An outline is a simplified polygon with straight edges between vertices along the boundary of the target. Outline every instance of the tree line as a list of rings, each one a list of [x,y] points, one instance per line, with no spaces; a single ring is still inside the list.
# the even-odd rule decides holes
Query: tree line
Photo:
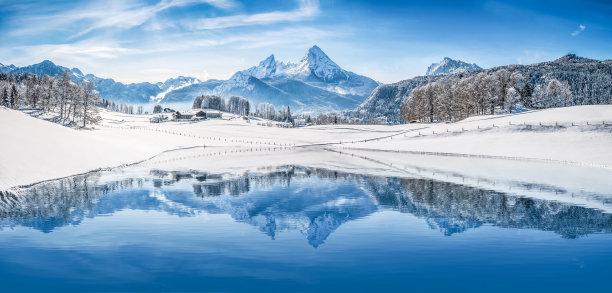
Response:
[[[59,119],[62,124],[70,123],[73,124],[82,123],[83,128],[88,124],[97,124],[100,120],[99,112],[97,107],[100,103],[100,99],[93,83],[84,81],[77,83],[73,82],[69,74],[65,72],[59,77],[52,77],[48,75],[38,76],[33,74],[27,73],[16,75],[12,75],[0,73],[0,92],[1,96],[0,103],[7,108],[16,109],[23,107],[39,109],[45,112],[51,112],[59,115]]]
[[[244,116],[248,116],[250,115],[261,118],[275,121],[286,122],[292,122],[293,120],[291,110],[289,106],[283,106],[280,110],[276,110],[275,106],[269,103],[260,103],[253,109],[249,100],[239,96],[232,96],[227,101],[222,97],[215,95],[203,95],[195,98],[193,104],[192,109],[212,109],[231,113]]]
[[[113,101],[102,99],[100,103],[100,107],[104,108],[111,111],[127,114],[139,114],[137,115],[145,114],[144,107],[141,105],[136,108],[136,111],[134,111],[134,105],[127,104],[121,103],[117,103]]]
[[[457,121],[471,116],[501,113],[511,113],[519,109],[541,109],[555,107],[568,106],[573,104],[573,96],[567,81],[562,82],[554,78],[550,78],[542,84],[534,85],[518,71],[510,71],[505,68],[494,72],[483,72],[470,76],[453,75],[428,83],[413,90],[408,97],[403,100],[401,107],[401,118],[406,121],[420,121],[424,122],[445,121]]]
[[[202,95],[195,98],[191,109],[212,109],[231,113],[244,116],[249,116],[251,113],[251,106],[250,102],[246,99],[242,97],[238,96],[234,96],[230,97],[227,101],[223,98],[219,96],[213,95]]]

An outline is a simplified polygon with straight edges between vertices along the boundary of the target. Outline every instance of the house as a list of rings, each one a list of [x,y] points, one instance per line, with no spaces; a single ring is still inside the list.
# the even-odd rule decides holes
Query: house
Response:
[[[306,119],[301,118],[297,118],[293,121],[295,121],[295,125],[299,127],[307,126],[307,124]]]
[[[208,118],[222,118],[222,112],[214,110],[204,110],[204,111],[206,115],[205,117]]]
[[[150,123],[160,123],[166,121],[168,118],[166,116],[159,114],[161,115],[156,115],[152,117],[149,119]]]
[[[177,121],[178,120],[189,120],[193,118],[194,116],[194,114],[188,113],[184,113],[184,114],[177,111],[177,112],[172,113],[172,116],[173,120]]]

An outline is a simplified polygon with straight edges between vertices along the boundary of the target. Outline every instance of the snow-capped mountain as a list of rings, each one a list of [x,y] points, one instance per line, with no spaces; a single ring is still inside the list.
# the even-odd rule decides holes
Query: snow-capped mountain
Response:
[[[299,63],[285,63],[277,60],[272,54],[255,66],[235,73],[232,77],[225,81],[215,80],[202,81],[196,78],[181,76],[169,79],[164,82],[152,83],[147,82],[126,84],[88,74],[84,74],[77,68],[70,69],[46,60],[40,63],[23,67],[0,65],[0,72],[12,74],[29,73],[40,75],[60,76],[66,71],[71,75],[74,81],[89,81],[94,83],[101,97],[108,100],[130,103],[192,102],[196,96],[204,94],[215,94],[226,98],[236,94],[250,100],[255,105],[262,102],[272,103],[277,107],[290,106],[293,111],[310,112],[320,112],[352,109],[362,103],[379,84],[372,79],[343,69],[329,58],[316,44],[307,51]]]
[[[277,77],[285,72],[282,71],[286,67],[284,63],[276,61],[274,54],[271,54],[270,56],[259,63],[259,65],[250,68],[240,72],[246,75],[255,77],[259,79],[272,78]],[[277,67],[279,67],[280,71],[277,71]]]
[[[347,113],[353,117],[358,117],[363,119],[378,118],[391,123],[400,123],[400,110],[403,100],[409,97],[414,89],[435,81],[445,78],[463,78],[482,73],[489,75],[503,69],[508,71],[521,73],[524,77],[529,77],[528,81],[533,87],[543,84],[553,77],[563,82],[568,82],[576,104],[595,104],[612,99],[612,60],[606,60],[602,61],[579,57],[573,54],[568,54],[554,61],[538,63],[529,65],[509,65],[496,67],[477,72],[463,72],[453,76],[438,75],[430,76],[420,76],[390,84],[381,85],[374,90],[370,96],[356,109]]]
[[[295,78],[300,78],[304,80],[313,80],[331,83],[338,82],[342,82],[348,80],[349,76],[348,72],[345,71],[328,57],[317,45],[311,47],[301,61],[297,64],[290,64],[287,69],[286,72]]]
[[[329,58],[319,47],[315,45],[309,49],[299,63],[285,63],[276,60],[273,54],[255,66],[240,72],[264,80],[293,79],[302,81],[317,87],[344,95],[368,95],[379,83],[367,77],[358,75],[343,69]]]
[[[214,89],[211,93],[226,97],[233,95],[240,95],[249,99],[255,103],[266,102],[271,103],[278,107],[285,105],[291,106],[294,110],[316,112],[349,109],[361,103],[379,83],[367,77],[344,70],[329,58],[317,45],[309,49],[299,63],[286,63],[276,60],[273,54],[262,61],[256,66],[238,72]]]
[[[168,79],[164,82],[159,82],[155,84],[163,91],[154,96],[151,96],[150,98],[152,102],[159,102],[165,99],[166,95],[171,92],[177,90],[193,85],[202,83],[202,81],[196,78],[192,77],[178,76],[180,77]]]
[[[440,63],[433,63],[427,68],[426,76],[442,75],[465,72],[479,70],[483,69],[474,63],[470,64],[459,60],[454,60],[446,56]]]
[[[14,65],[13,64],[9,65],[5,65],[1,63],[0,64],[0,73],[8,73],[16,69],[18,68]]]
[[[61,76],[63,72],[67,72],[75,82],[86,81],[93,82],[101,97],[108,100],[131,103],[142,103],[157,102],[164,99],[165,95],[173,91],[189,86],[201,83],[197,78],[180,76],[176,78],[171,78],[164,82],[160,82],[153,84],[147,82],[139,83],[124,84],[110,79],[101,78],[91,74],[84,74],[77,68],[70,69],[66,67],[55,64],[47,59],[39,63],[23,67],[19,67],[12,65],[4,65],[0,64],[0,72],[10,74],[16,74],[29,73],[37,75]]]

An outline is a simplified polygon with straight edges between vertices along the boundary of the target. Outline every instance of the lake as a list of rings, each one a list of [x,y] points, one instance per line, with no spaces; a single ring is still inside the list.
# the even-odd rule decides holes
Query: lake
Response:
[[[0,281],[4,292],[44,291],[57,292],[139,291],[208,292],[577,292],[612,291],[608,278],[612,272],[612,214],[608,209],[612,196],[604,191],[581,194],[556,185],[513,180],[507,189],[496,188],[506,183],[481,178],[475,184],[461,180],[448,180],[424,176],[392,176],[292,164],[258,167],[236,172],[214,171],[215,167],[172,169],[166,164],[152,164],[132,168],[100,172],[42,183],[0,198]]]

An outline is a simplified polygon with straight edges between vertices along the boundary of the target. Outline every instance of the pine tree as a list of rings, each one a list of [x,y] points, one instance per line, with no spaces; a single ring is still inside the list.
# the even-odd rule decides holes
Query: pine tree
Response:
[[[11,92],[10,103],[10,107],[14,109],[18,109],[19,107],[19,98],[17,90],[15,84],[13,84],[12,87]]]
[[[2,98],[2,105],[6,107],[10,107],[10,101],[7,89],[5,88],[4,87]]]
[[[292,118],[291,109],[290,111],[290,106],[287,106],[287,122],[292,122],[293,119]]]
[[[153,109],[153,113],[161,113],[162,111],[162,106],[160,105],[155,105]]]

